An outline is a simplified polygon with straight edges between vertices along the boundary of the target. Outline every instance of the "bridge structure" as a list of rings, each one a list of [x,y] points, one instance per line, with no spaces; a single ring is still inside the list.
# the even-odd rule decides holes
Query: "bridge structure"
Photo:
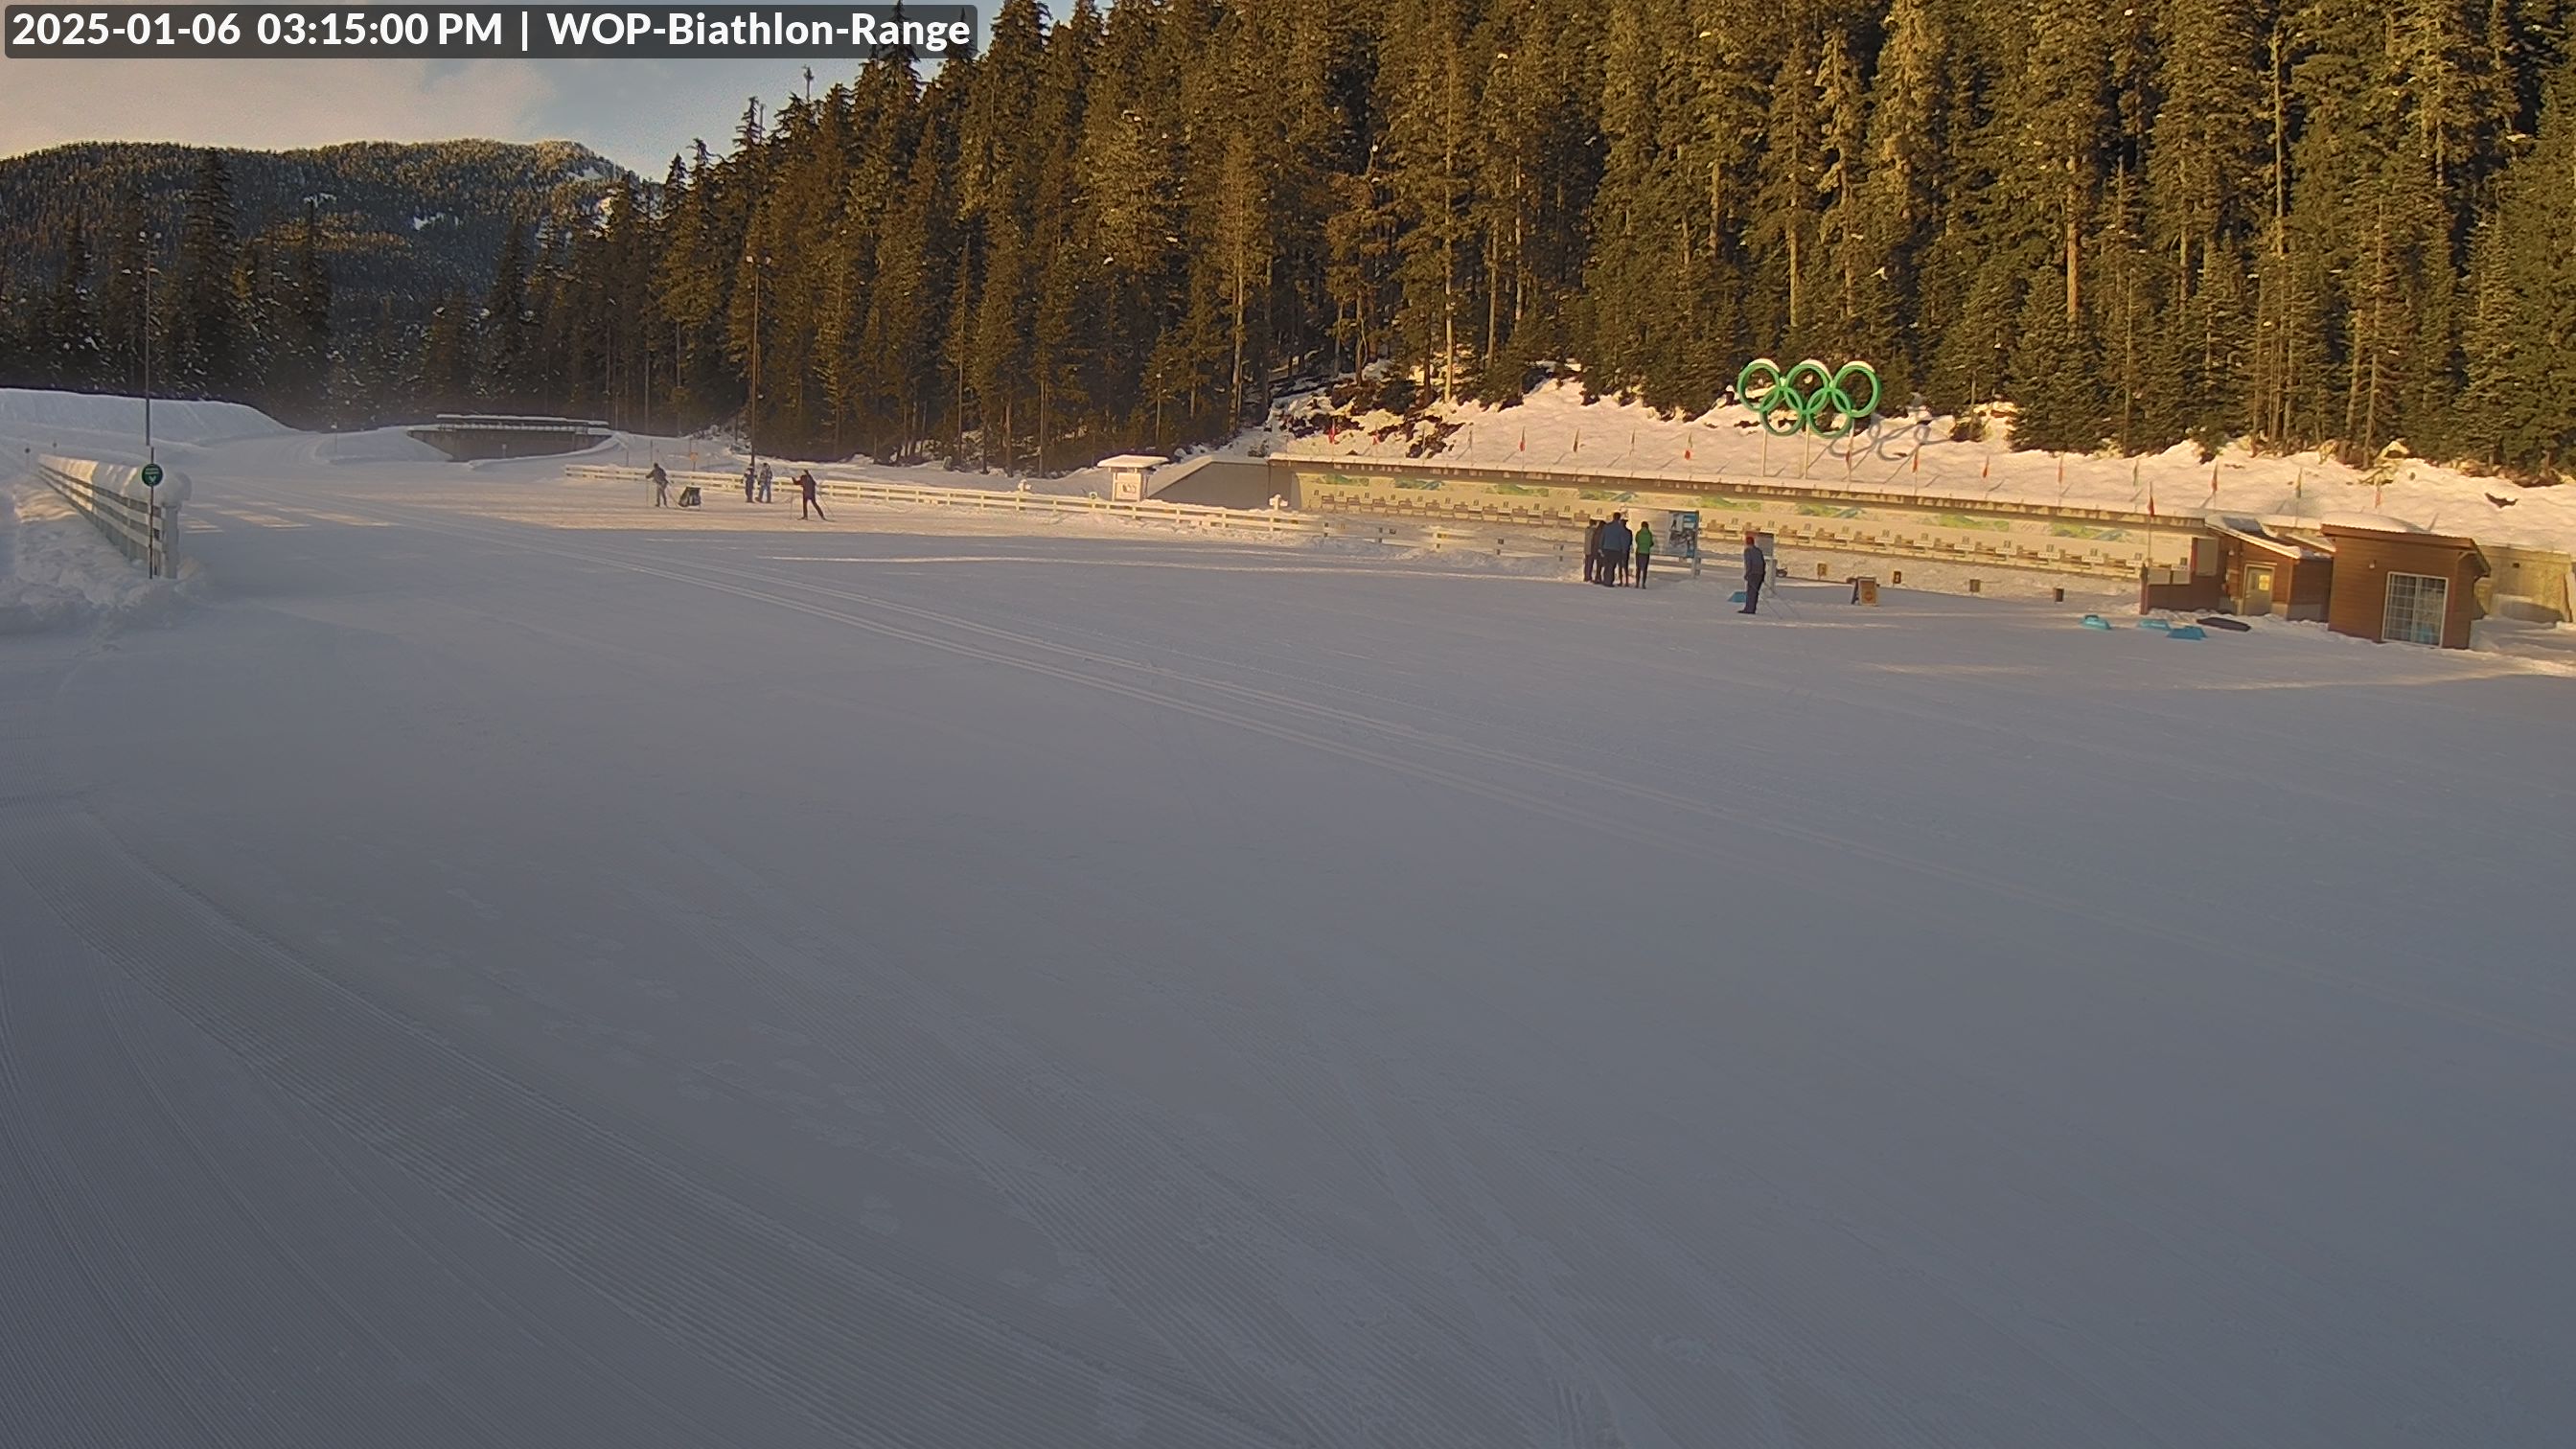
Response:
[[[560,455],[586,450],[608,440],[611,426],[603,421],[544,416],[464,414],[440,414],[432,425],[406,430],[408,435],[459,461]]]

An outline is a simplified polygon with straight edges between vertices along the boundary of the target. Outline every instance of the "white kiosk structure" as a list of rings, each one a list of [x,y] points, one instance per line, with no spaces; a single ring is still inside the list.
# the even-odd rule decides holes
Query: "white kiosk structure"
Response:
[[[1111,497],[1113,501],[1141,501],[1152,495],[1147,480],[1148,472],[1169,460],[1161,456],[1138,454],[1121,454],[1102,459],[1099,465],[1109,471],[1111,480]]]

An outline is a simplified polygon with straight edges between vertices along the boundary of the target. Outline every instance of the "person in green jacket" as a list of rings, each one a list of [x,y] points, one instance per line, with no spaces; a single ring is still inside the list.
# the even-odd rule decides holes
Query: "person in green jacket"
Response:
[[[1635,531],[1634,543],[1635,563],[1635,587],[1644,588],[1655,539],[1649,523],[1641,518]]]

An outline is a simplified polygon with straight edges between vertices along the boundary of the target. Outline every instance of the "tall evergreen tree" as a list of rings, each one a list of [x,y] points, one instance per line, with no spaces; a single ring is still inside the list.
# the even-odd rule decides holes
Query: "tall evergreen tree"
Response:
[[[137,392],[143,385],[144,343],[151,318],[148,302],[152,290],[145,269],[159,266],[139,198],[129,192],[120,203],[109,233],[105,268],[99,279],[97,325],[101,344],[100,383],[108,391]],[[166,354],[156,360],[166,369],[167,363]]]
[[[171,343],[167,374],[174,388],[197,396],[220,397],[237,395],[248,363],[243,344],[244,321],[238,284],[239,236],[229,168],[219,151],[204,151],[197,178],[188,195],[179,244],[179,272],[170,299]]]
[[[483,334],[473,389],[482,400],[505,410],[516,410],[533,397],[532,348],[526,223],[515,219],[508,223],[492,281],[482,307]]]
[[[2576,66],[2567,66],[2553,78],[2535,147],[2506,172],[2492,216],[2479,230],[2470,282],[2471,312],[2465,329],[2467,382],[2459,444],[2486,463],[2533,475],[2559,478],[2576,469],[2576,257],[2568,242],[2576,233]]]
[[[656,427],[756,423],[763,445],[1055,470],[1113,450],[1213,440],[1260,414],[1278,377],[1346,373],[1391,407],[1473,395],[1505,403],[1557,364],[1578,368],[1587,388],[1697,413],[1753,354],[1869,358],[1889,383],[1888,407],[2010,405],[2025,446],[2332,445],[2361,462],[2396,444],[2527,474],[2564,468],[2576,390],[2565,380],[2566,89],[2570,0],[2153,0],[2116,8],[2015,0],[1894,0],[1855,9],[1809,0],[1453,0],[1072,2],[1057,22],[1033,0],[998,8],[984,53],[925,72],[889,60],[770,108],[753,99],[721,152],[697,144],[656,186],[616,178],[578,209],[549,198],[499,233],[481,305],[399,299],[337,315],[332,264],[365,288],[370,242],[337,212],[236,197],[221,155],[200,156],[162,276],[145,195],[71,214],[0,283],[0,377],[131,389],[148,338],[158,386],[358,423],[433,404],[581,411]]]
[[[475,400],[474,360],[477,349],[477,336],[468,304],[463,297],[452,296],[442,300],[432,313],[424,338],[418,377],[418,402],[425,408],[438,411],[458,411],[470,408]]]
[[[2167,0],[2159,21],[2161,45],[2155,80],[2161,99],[2151,124],[2147,150],[2146,239],[2165,259],[2155,270],[2155,289],[2164,301],[2150,381],[2156,396],[2144,441],[2160,444],[2188,432],[2208,442],[2257,426],[2260,406],[2250,392],[2243,325],[2244,297],[2255,241],[2269,207],[2265,124],[2269,108],[2258,9],[2226,0]]]
[[[265,402],[281,418],[309,425],[327,418],[329,409],[329,375],[332,364],[332,286],[323,254],[318,209],[308,201],[286,258],[266,288],[271,332]]]
[[[1874,360],[1895,399],[1908,398],[1930,341],[1919,309],[1907,303],[1919,293],[1922,266],[1934,237],[1933,226],[1943,201],[1951,102],[1947,78],[1954,64],[1946,27],[1936,0],[1892,0],[1872,85],[1861,199],[1864,209],[1854,241],[1861,289],[1856,305],[1854,347],[1860,355]]]
[[[44,321],[51,357],[45,373],[52,386],[86,391],[99,383],[102,349],[92,297],[92,277],[87,236],[76,220],[65,238],[64,258]]]

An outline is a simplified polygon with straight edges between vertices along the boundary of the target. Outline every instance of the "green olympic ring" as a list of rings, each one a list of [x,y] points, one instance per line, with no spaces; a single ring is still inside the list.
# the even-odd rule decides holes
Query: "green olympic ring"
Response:
[[[1737,398],[1759,414],[1764,430],[1772,436],[1787,437],[1806,432],[1829,438],[1848,437],[1875,414],[1881,399],[1881,381],[1869,363],[1853,361],[1832,372],[1818,359],[1802,360],[1784,374],[1777,363],[1768,357],[1752,360],[1739,375]],[[1866,382],[1866,401],[1855,400],[1853,383]]]

